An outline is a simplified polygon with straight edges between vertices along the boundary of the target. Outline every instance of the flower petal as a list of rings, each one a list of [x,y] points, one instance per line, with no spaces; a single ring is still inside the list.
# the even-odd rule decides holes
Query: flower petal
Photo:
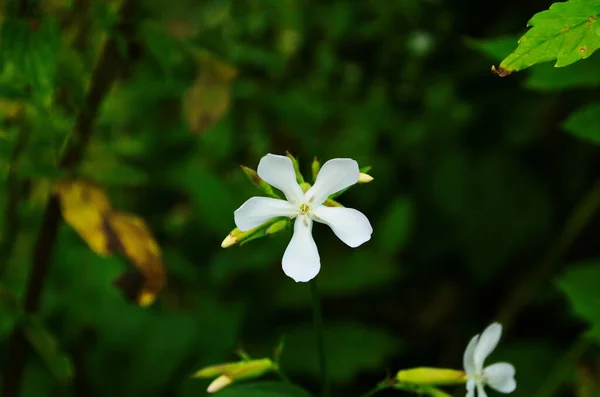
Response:
[[[482,371],[484,361],[495,348],[499,342],[502,332],[502,326],[498,323],[491,323],[483,332],[475,349],[474,356],[474,362],[476,371],[478,372]]]
[[[469,379],[466,384],[467,393],[466,397],[475,397],[474,391],[475,387],[475,380],[471,379]]]
[[[485,368],[483,372],[488,385],[492,388],[503,393],[512,393],[516,388],[516,382],[514,378],[515,374],[515,370],[514,366],[508,363],[501,362],[493,364]]]
[[[358,164],[355,160],[347,158],[336,158],[328,161],[323,165],[318,174],[315,183],[306,193],[306,198],[315,205],[322,204],[330,195],[342,190],[357,183],[359,176],[359,169]]]
[[[315,221],[326,224],[331,228],[338,238],[351,247],[357,247],[369,240],[370,240],[373,229],[367,217],[359,211],[351,208],[333,207],[318,206],[312,210],[312,216]]]
[[[288,201],[299,203],[302,199],[304,194],[296,180],[296,176],[291,159],[285,156],[268,154],[260,160],[257,170],[259,177],[269,184],[283,192]]]
[[[479,339],[479,333],[471,339],[466,348],[463,357],[463,365],[468,378],[470,379],[474,379],[476,374],[474,359],[475,350],[477,346]]]
[[[262,197],[253,197],[248,200],[234,212],[234,218],[237,228],[244,232],[259,226],[273,218],[281,216],[292,217],[298,212],[298,207],[287,201],[272,198]]]
[[[481,383],[477,383],[477,388],[478,394],[477,392],[477,397],[487,397],[487,395],[484,389],[484,385]]]
[[[297,282],[306,282],[311,280],[319,273],[320,267],[320,259],[316,244],[312,236],[312,221],[309,217],[305,216],[298,216],[294,225],[294,232],[291,240],[284,254],[282,262],[284,273],[293,279]]]

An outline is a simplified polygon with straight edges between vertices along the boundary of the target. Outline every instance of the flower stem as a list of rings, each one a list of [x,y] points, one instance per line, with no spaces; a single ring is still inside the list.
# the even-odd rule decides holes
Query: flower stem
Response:
[[[313,319],[316,335],[317,349],[319,358],[319,362],[321,374],[322,390],[322,397],[330,397],[330,389],[329,378],[327,369],[324,343],[323,326],[323,321],[320,300],[317,286],[316,279],[312,279],[310,283],[312,303]]]

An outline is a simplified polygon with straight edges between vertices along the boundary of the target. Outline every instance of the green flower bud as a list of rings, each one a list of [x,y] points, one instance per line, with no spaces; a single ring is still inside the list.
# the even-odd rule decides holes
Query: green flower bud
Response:
[[[211,393],[217,392],[235,381],[259,377],[268,372],[276,369],[276,364],[270,359],[266,358],[264,359],[249,360],[237,362],[221,364],[207,367],[200,370],[192,375],[193,378],[211,378],[216,377],[213,382],[209,385],[207,391]]]
[[[242,165],[241,167],[245,175],[247,176],[251,183],[264,193],[269,196],[275,198],[281,199],[280,195],[275,192],[271,186],[259,177],[256,171],[252,169]]]
[[[291,153],[287,152],[286,151],[286,156],[291,159],[295,171],[297,182],[300,185],[304,183],[304,179],[299,169],[299,165],[297,160],[296,159]]]
[[[313,182],[316,181],[317,176],[320,170],[321,165],[317,158],[318,157],[315,157],[312,163],[311,167]]]
[[[433,385],[456,384],[464,383],[466,380],[466,375],[464,371],[449,369],[423,367],[419,367],[406,370],[402,370],[397,373],[396,378],[399,382],[420,385]]]
[[[276,222],[267,228],[265,233],[266,235],[270,235],[278,232],[283,230],[290,224],[290,220],[288,219],[283,219],[281,220]]]

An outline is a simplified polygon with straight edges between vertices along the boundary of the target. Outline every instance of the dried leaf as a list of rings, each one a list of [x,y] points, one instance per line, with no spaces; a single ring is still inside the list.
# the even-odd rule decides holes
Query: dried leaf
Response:
[[[127,272],[116,281],[116,285],[121,289],[125,296],[143,306],[147,306],[154,302],[156,296],[164,286],[166,282],[161,250],[153,235],[142,218],[132,214],[113,211],[107,198],[103,191],[91,182],[79,179],[58,182],[53,185],[54,192],[60,197],[61,211],[66,223],[70,225],[83,238],[93,251],[103,256],[107,256],[116,251],[121,253],[136,268]]]
[[[165,276],[161,250],[149,228],[147,226],[143,219],[135,215],[125,213],[113,212],[108,215],[108,224],[112,234],[110,241],[112,247],[119,250],[138,270],[144,281],[139,290],[135,296],[136,301],[143,306],[148,306],[154,301],[156,296],[164,286],[165,282]]]
[[[60,197],[61,210],[64,220],[68,224],[83,238],[93,251],[102,256],[108,256],[111,252],[109,245],[108,237],[105,228],[105,219],[107,215],[111,210],[110,204],[107,197],[101,189],[91,182],[83,180],[69,180],[57,182],[53,184],[53,191]]]

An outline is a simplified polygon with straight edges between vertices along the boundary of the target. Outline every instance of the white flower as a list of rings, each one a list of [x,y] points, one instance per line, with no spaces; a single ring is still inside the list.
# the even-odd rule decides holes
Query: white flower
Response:
[[[285,216],[295,220],[293,236],[284,254],[282,263],[285,274],[298,282],[306,282],[314,278],[320,270],[320,257],[312,233],[313,220],[328,225],[339,238],[350,247],[357,247],[369,240],[372,233],[372,228],[366,216],[355,209],[323,206],[323,202],[331,195],[357,183],[359,176],[359,170],[357,162],[351,159],[333,159],[326,162],[322,167],[313,186],[305,194],[297,182],[292,162],[288,157],[268,154],[260,160],[257,173],[264,181],[283,192],[287,200],[262,197],[252,197],[233,213],[237,228],[244,231],[257,227],[275,217]]]
[[[481,335],[475,335],[469,343],[464,353],[463,361],[465,371],[467,375],[467,397],[474,397],[476,387],[478,397],[487,397],[484,387],[486,385],[502,393],[511,393],[516,389],[515,372],[515,368],[511,364],[502,362],[483,367],[484,361],[495,348],[500,340],[502,330],[502,326],[498,323],[493,323],[487,327]]]

